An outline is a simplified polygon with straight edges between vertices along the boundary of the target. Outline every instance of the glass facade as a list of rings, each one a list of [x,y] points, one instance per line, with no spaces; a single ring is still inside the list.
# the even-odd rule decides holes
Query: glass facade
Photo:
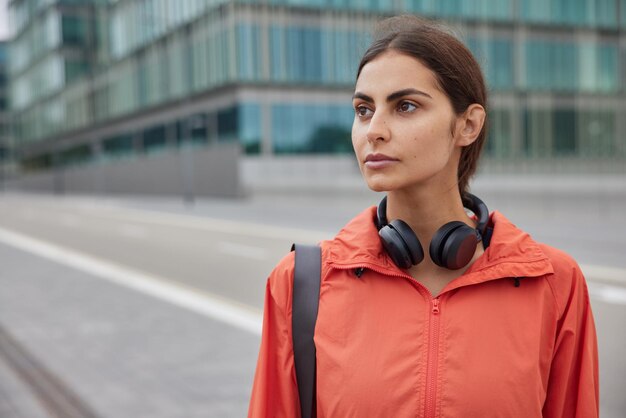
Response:
[[[511,37],[492,38],[486,37],[477,37],[473,36],[468,38],[466,44],[481,65],[486,80],[491,90],[512,90],[516,87],[513,55],[514,53],[514,45]]]
[[[523,86],[531,90],[568,91],[580,91],[596,93],[613,93],[619,90],[620,69],[618,60],[619,54],[618,41],[599,43],[565,41],[561,42],[542,39],[532,39],[527,42],[525,47],[526,61],[526,81]]]
[[[71,1],[67,0],[14,0],[9,3],[9,21],[12,25],[13,37],[10,44],[9,70],[11,81],[12,108],[18,111],[18,117],[36,121],[41,125],[47,105],[40,104],[48,98],[63,91],[67,85],[82,78],[90,72],[93,66],[92,54],[98,45],[95,33],[99,26],[92,5],[107,4],[106,0]],[[31,134],[25,140],[34,140],[33,134],[44,130],[34,128],[29,130],[17,130],[21,134],[27,132]],[[33,109],[39,109],[40,115],[20,115],[20,111],[33,112]]]
[[[620,150],[614,139],[616,134],[616,111],[612,109],[579,111],[571,107],[561,108],[542,108],[526,109],[524,113],[525,133],[523,147],[525,154],[530,157],[543,158],[582,155],[590,158],[612,156]]]
[[[114,58],[121,58],[131,53],[135,50],[151,43],[158,38],[179,28],[195,20],[209,10],[212,9],[229,0],[173,0],[128,1],[111,1],[116,5],[110,17],[111,23],[111,53]]]
[[[123,131],[110,136],[103,137],[88,147],[77,146],[61,152],[62,156],[57,163],[65,166],[86,163],[89,159],[112,160],[133,158],[138,155],[157,153],[171,148],[186,147],[201,147],[216,141],[241,141],[247,154],[259,154],[261,145],[261,127],[260,106],[256,103],[242,103],[226,107],[218,111],[197,113],[182,118],[166,120],[131,131]],[[94,149],[100,149],[100,155],[95,154]]]
[[[626,26],[626,0],[88,0],[12,0],[9,5],[14,36],[10,48],[10,101],[14,116],[14,132],[19,145],[32,150],[42,143],[65,135],[83,135],[81,146],[30,158],[30,167],[83,163],[92,159],[127,158],[139,153],[151,153],[178,146],[204,146],[216,141],[238,141],[247,154],[288,154],[351,153],[350,132],[353,116],[350,100],[358,60],[370,41],[370,31],[377,19],[392,13],[413,13],[448,21],[477,58],[483,68],[492,99],[487,154],[497,159],[554,158],[626,158],[619,104],[624,98],[623,76],[626,59],[623,30]],[[92,136],[89,129],[112,125],[112,132]],[[129,119],[137,122],[131,132],[121,124]],[[160,115],[157,123],[147,121],[152,114]]]
[[[4,42],[0,41],[0,186],[1,188],[4,175],[4,166],[8,163],[11,156],[12,142],[10,138],[10,129],[8,113],[9,111],[9,103],[7,87],[8,85],[8,45]]]
[[[293,104],[277,104],[272,107],[272,126],[274,126],[273,137],[274,152],[278,154],[289,153],[324,153],[351,152],[352,148],[350,132],[354,113],[350,105],[313,105],[302,103]]]
[[[366,32],[339,28],[335,29],[325,29],[317,27],[300,27],[292,25],[283,26],[273,25],[269,30],[269,45],[271,76],[271,80],[277,82],[339,84],[348,85],[353,83],[360,57],[367,47],[369,37]]]
[[[623,9],[624,5],[623,0],[553,0],[549,1],[541,0],[523,0],[521,3],[520,15],[524,21],[528,22],[546,24],[614,28],[618,27],[618,7]]]
[[[8,77],[7,65],[8,59],[7,44],[1,41],[0,42],[0,113],[3,114],[8,111],[8,93],[7,95]]]

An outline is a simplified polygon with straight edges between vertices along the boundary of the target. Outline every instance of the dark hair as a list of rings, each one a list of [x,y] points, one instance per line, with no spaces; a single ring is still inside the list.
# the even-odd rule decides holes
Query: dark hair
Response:
[[[433,22],[414,16],[407,15],[388,18],[379,23],[374,34],[374,40],[361,59],[357,73],[357,79],[366,64],[388,50],[394,50],[417,59],[434,73],[439,87],[447,95],[457,115],[461,114],[472,104],[477,103],[487,109],[487,94],[484,79],[479,64],[465,45],[445,28]],[[469,179],[474,175],[487,132],[487,118],[476,141],[462,149],[457,173],[459,190],[462,196],[467,192]]]

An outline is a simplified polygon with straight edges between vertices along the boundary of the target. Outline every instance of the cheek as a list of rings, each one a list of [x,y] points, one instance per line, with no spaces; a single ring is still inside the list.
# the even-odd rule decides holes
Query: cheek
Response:
[[[364,141],[362,139],[363,135],[362,134],[361,129],[357,121],[354,121],[352,127],[351,134],[352,144],[355,151],[357,153],[361,145]]]
[[[412,141],[411,158],[415,160],[422,158],[432,162],[433,163],[449,156],[452,150],[451,144],[453,143],[450,138],[450,132],[446,129],[449,127],[441,128],[441,126],[426,125],[419,128],[420,135],[412,135]]]

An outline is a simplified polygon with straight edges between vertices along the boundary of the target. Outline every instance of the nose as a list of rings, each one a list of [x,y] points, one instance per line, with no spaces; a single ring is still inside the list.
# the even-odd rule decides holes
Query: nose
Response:
[[[389,139],[390,133],[387,123],[382,112],[374,112],[369,122],[369,125],[367,131],[367,138],[369,142],[381,140],[385,141]]]

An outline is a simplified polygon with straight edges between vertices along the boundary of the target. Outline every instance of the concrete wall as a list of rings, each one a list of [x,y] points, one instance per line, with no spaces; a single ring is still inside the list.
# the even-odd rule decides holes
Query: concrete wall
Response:
[[[185,148],[146,155],[134,159],[103,161],[96,164],[72,167],[63,169],[26,175],[7,181],[7,189],[26,191],[65,193],[179,195],[190,198],[197,196],[240,197],[243,193],[239,176],[240,147],[233,143],[215,145],[208,148]]]

